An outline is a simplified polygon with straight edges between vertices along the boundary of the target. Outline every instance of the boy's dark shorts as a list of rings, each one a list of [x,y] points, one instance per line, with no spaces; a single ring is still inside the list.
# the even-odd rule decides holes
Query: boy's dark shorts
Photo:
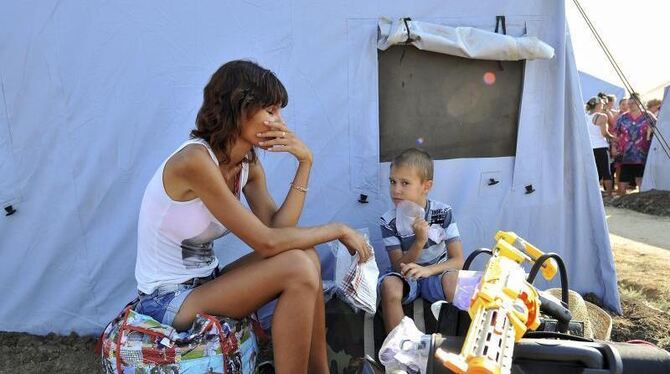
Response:
[[[442,284],[442,278],[448,271],[446,271],[441,274],[435,275],[425,278],[418,279],[411,278],[407,278],[396,272],[389,272],[381,276],[378,281],[378,294],[380,294],[380,288],[383,281],[386,277],[393,276],[398,277],[404,281],[406,293],[403,295],[402,304],[409,304],[419,297],[431,303],[442,300],[445,300],[445,296]]]

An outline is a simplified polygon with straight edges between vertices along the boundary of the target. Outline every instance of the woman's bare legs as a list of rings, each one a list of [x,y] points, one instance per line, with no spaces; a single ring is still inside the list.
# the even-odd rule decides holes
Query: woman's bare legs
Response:
[[[313,325],[309,359],[309,373],[329,373],[327,357],[327,350],[325,334],[325,305],[322,291],[317,296],[315,304]],[[253,252],[224,267],[222,271],[226,272],[239,267],[243,267],[255,262],[263,260],[263,258],[255,252]],[[320,261],[318,253],[314,249],[304,250],[320,274]],[[320,286],[322,290],[322,284],[320,280]]]
[[[323,288],[321,278],[319,284],[321,292],[318,293],[315,304],[313,322],[312,337],[309,360],[309,374],[329,373],[327,354],[325,327],[325,304],[322,290]],[[305,251],[317,270],[320,275],[320,260],[318,254],[315,250],[311,249]]]
[[[250,314],[267,302],[278,296],[278,300],[273,319],[272,337],[273,341],[275,368],[277,373],[307,373],[311,347],[316,300],[323,291],[319,288],[320,276],[309,255],[303,250],[291,250],[260,261],[251,261],[244,265],[230,270],[214,280],[196,288],[188,296],[177,315],[173,324],[177,329],[183,329],[189,326],[198,312],[226,316],[233,318],[241,318]]]

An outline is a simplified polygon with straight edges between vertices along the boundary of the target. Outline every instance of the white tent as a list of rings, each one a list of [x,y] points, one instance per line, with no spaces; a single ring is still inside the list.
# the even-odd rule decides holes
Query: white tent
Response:
[[[619,100],[626,96],[626,93],[624,88],[579,70],[579,77],[583,102],[585,103],[592,97],[596,96],[598,93],[603,92],[615,95],[617,100],[615,104],[615,108],[618,107],[618,101]]]
[[[670,191],[670,157],[666,152],[668,149],[668,141],[670,141],[670,105],[663,103],[660,113],[659,111],[657,124],[658,134],[653,137],[645,166],[644,175],[640,189],[642,191],[646,191],[654,189],[659,190]],[[670,86],[666,86],[663,97],[669,97],[670,90]]]
[[[554,58],[526,61],[513,156],[437,159],[433,198],[452,204],[466,251],[491,246],[496,229],[512,230],[544,250],[560,253],[566,261],[572,289],[598,294],[610,308],[620,310],[615,272],[593,158],[587,134],[577,72],[565,20],[564,1],[440,1],[328,2],[303,0],[227,2],[107,2],[43,0],[0,4],[0,202],[18,210],[0,221],[0,292],[0,331],[96,333],[135,293],[134,268],[138,209],[144,187],[160,162],[188,136],[201,101],[202,89],[213,71],[225,61],[248,57],[275,71],[289,91],[290,103],[284,112],[286,121],[311,147],[316,158],[302,224],[309,225],[338,220],[369,229],[381,263],[384,259],[377,219],[390,205],[387,190],[388,163],[380,163],[379,81],[377,39],[380,16],[395,20],[405,17],[434,24],[494,31],[496,16],[505,15],[507,35],[536,37],[555,49]],[[292,157],[261,153],[274,199],[283,198],[295,167]],[[217,252],[224,263],[248,250],[238,241],[228,236],[217,244]],[[368,195],[369,204],[358,203],[359,193]],[[489,176],[500,182],[488,187]]]

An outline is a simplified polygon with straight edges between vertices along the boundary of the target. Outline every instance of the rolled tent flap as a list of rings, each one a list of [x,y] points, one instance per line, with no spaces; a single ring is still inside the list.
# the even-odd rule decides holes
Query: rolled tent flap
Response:
[[[551,59],[554,55],[554,48],[535,37],[528,36],[514,37],[471,27],[455,27],[411,20],[402,18],[395,21],[385,17],[381,17],[378,23],[378,49],[385,50],[393,45],[409,43],[419,49],[434,52],[474,59],[491,60],[507,60],[511,61],[539,59]]]

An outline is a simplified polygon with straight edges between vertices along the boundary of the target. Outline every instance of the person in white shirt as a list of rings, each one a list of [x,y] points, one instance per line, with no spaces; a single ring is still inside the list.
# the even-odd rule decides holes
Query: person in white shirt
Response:
[[[312,152],[283,122],[280,110],[288,104],[288,95],[283,85],[272,72],[249,61],[236,60],[226,63],[215,72],[204,89],[204,101],[198,113],[191,139],[180,146],[158,169],[146,188],[139,215],[136,272],[140,300],[136,310],[179,330],[188,329],[198,312],[241,319],[273,299],[278,299],[272,322],[272,333],[275,370],[280,373],[327,373],[324,308],[319,259],[313,247],[318,244],[338,239],[364,263],[371,255],[364,237],[348,226],[336,223],[304,228],[296,227],[305,200],[312,161]],[[296,158],[298,165],[284,201],[278,208],[267,190],[265,174],[256,153],[258,147],[270,152],[286,152]],[[253,252],[225,268],[222,274],[217,274],[218,261],[212,249],[212,241],[231,232],[252,248]],[[243,192],[250,210],[238,200]]]
[[[615,138],[608,130],[608,116],[602,111],[605,104],[601,98],[597,97],[592,97],[586,104],[586,120],[591,143],[598,173],[599,180],[603,185],[607,195],[611,197],[613,194],[613,183],[610,171],[608,153],[609,145],[608,141]]]

